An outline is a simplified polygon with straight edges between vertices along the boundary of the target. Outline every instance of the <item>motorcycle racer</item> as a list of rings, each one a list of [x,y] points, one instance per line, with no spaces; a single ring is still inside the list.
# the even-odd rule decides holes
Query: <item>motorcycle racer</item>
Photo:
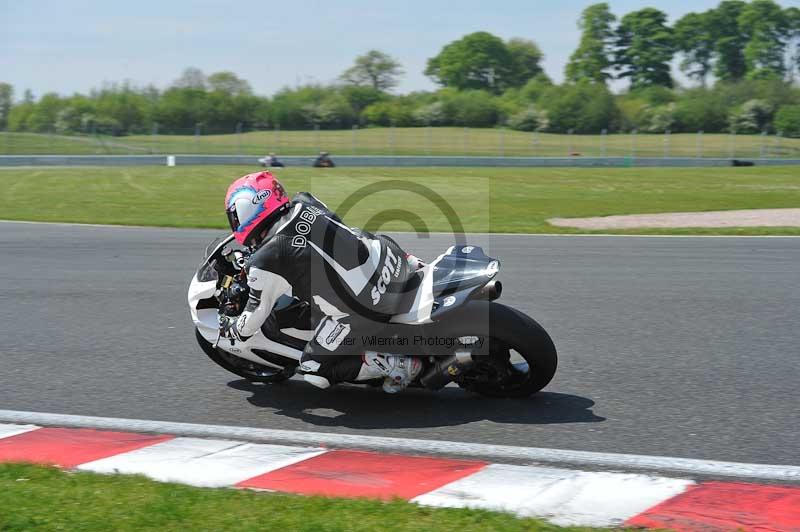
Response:
[[[407,254],[390,238],[347,226],[323,203],[309,193],[297,193],[291,201],[280,182],[268,171],[246,175],[234,181],[227,191],[225,202],[226,214],[235,239],[253,251],[246,266],[249,297],[243,312],[234,318],[220,314],[220,335],[233,341],[244,341],[265,326],[271,327],[269,318],[277,298],[287,292],[310,305],[316,329],[302,356],[299,368],[307,382],[322,388],[338,382],[384,379],[383,389],[391,394],[402,390],[419,374],[422,364],[418,358],[364,350],[356,340],[363,335],[372,334],[395,313],[404,295],[407,282],[421,264],[417,258]]]

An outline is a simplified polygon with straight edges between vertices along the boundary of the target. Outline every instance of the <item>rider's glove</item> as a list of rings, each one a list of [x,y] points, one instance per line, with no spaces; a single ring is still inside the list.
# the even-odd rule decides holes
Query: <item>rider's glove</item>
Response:
[[[229,339],[233,342],[235,340],[243,341],[247,339],[242,337],[237,327],[236,318],[224,315],[220,315],[219,320],[220,336]]]
[[[422,268],[426,265],[422,260],[415,256],[411,254],[406,254],[406,259],[408,266],[412,272]]]

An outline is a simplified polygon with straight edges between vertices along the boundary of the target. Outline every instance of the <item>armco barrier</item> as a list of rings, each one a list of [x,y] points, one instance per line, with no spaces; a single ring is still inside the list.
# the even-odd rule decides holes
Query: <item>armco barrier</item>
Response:
[[[800,165],[800,159],[757,158],[749,159],[670,157],[666,158],[596,157],[504,157],[430,156],[334,156],[337,166],[352,167],[707,167],[734,166],[736,162],[748,166]],[[167,156],[163,155],[16,155],[12,156],[0,156],[0,166],[137,166],[141,165],[162,166],[167,165]],[[260,165],[257,156],[216,155],[174,155],[176,166],[195,165],[243,165],[256,167]],[[280,159],[288,166],[311,166],[314,156],[285,156]]]

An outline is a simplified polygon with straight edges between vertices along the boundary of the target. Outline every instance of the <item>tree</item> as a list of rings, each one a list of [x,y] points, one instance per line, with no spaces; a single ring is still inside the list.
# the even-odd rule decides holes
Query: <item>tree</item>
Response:
[[[740,30],[749,38],[744,50],[744,56],[747,69],[747,77],[752,79],[773,78],[781,79],[785,71],[784,55],[790,29],[787,19],[781,7],[771,0],[754,0],[744,7],[738,19]]]
[[[6,130],[8,125],[8,119],[13,102],[13,86],[7,83],[0,83],[0,129]]]
[[[51,92],[43,95],[35,105],[30,116],[28,117],[27,128],[32,131],[37,132],[52,132],[59,113],[66,105],[66,101],[55,93]]]
[[[208,99],[208,95],[205,91],[195,88],[185,88],[173,87],[164,91],[161,97],[155,115],[155,121],[159,124],[161,132],[170,133],[192,133],[196,124],[201,124],[207,121],[210,107]]]
[[[498,112],[496,98],[487,92],[478,90],[456,91],[447,88],[441,92],[441,101],[444,106],[444,114],[451,120],[454,125],[473,127],[492,127],[498,123]]]
[[[401,126],[401,127],[414,125],[414,116],[412,111],[412,107],[404,102],[405,97],[401,97],[391,101],[382,101],[369,105],[362,113],[362,118],[369,124],[385,126]]]
[[[607,71],[611,67],[610,46],[614,34],[612,26],[616,18],[610,11],[607,3],[599,3],[587,7],[582,13],[578,25],[582,32],[581,39],[578,47],[570,57],[565,72],[568,81],[576,82],[586,80],[603,83],[612,76]]]
[[[217,91],[231,96],[248,95],[252,94],[252,90],[250,85],[247,81],[240,78],[230,71],[221,71],[208,76],[207,81],[208,85],[212,91]]]
[[[373,104],[381,101],[387,98],[387,94],[370,86],[347,85],[342,87],[340,91],[356,114],[360,114],[364,109]]]
[[[604,86],[586,80],[575,84],[568,84],[552,87],[541,98],[539,104],[546,110],[549,121],[549,130],[562,133],[572,130],[576,133],[588,133],[597,134],[603,129],[614,130],[619,122],[620,113],[612,93]]]
[[[647,8],[629,13],[622,18],[616,33],[615,66],[620,71],[619,78],[629,77],[633,89],[655,85],[671,87],[670,64],[674,51],[674,43],[672,31],[666,24],[667,17],[665,13],[654,8]]]
[[[437,101],[417,108],[413,113],[413,117],[419,125],[436,126],[445,124],[449,118],[446,114],[446,110],[443,102]]]
[[[743,133],[757,133],[765,130],[770,125],[773,115],[774,110],[768,101],[753,99],[747,102],[738,109],[731,113],[729,120],[730,128],[733,131]]]
[[[186,88],[202,90],[206,90],[206,76],[200,69],[193,67],[189,67],[184,70],[179,78],[173,82],[172,86],[176,88]]]
[[[681,99],[676,103],[675,116],[676,123],[675,129],[680,131],[689,132],[704,131],[708,132],[724,130],[728,120],[728,108],[723,100],[712,91],[705,88],[693,88],[683,93]]]
[[[387,54],[376,50],[370,50],[365,54],[357,57],[354,65],[342,74],[341,79],[353,85],[367,85],[378,91],[387,91],[397,85],[399,76],[403,73],[400,63]]]
[[[714,9],[709,12],[715,58],[714,65],[714,75],[722,81],[734,81],[742,79],[746,73],[746,66],[743,51],[747,42],[746,36],[739,29],[739,17],[746,4],[740,0],[724,0]]]
[[[710,12],[703,13],[689,13],[677,21],[674,28],[676,49],[685,55],[679,67],[690,77],[699,80],[702,86],[706,87],[706,79],[712,68],[712,60],[714,53],[715,40],[713,35],[712,16]]]
[[[776,130],[781,132],[784,135],[792,137],[800,137],[800,105],[788,105],[780,108],[776,114],[774,123]]]
[[[547,129],[549,125],[549,120],[545,111],[538,110],[533,104],[521,110],[509,117],[508,124],[512,129],[523,131],[543,131]]]
[[[531,79],[543,72],[540,62],[543,58],[543,54],[537,45],[532,41],[520,38],[511,38],[506,45],[511,57],[512,71],[509,81],[509,86],[519,87],[524,85]]]
[[[542,94],[553,85],[552,80],[544,73],[540,73],[540,74],[531,79],[520,89],[521,96],[530,102],[536,102]]]
[[[425,73],[441,85],[462,90],[472,89],[485,90],[495,93],[500,93],[511,84],[514,74],[512,57],[505,43],[499,38],[487,32],[476,32],[445,45],[438,55],[429,59]]]
[[[800,8],[791,7],[785,10],[785,15],[789,26],[788,39],[789,55],[787,68],[788,80],[793,82],[795,71],[800,72]]]

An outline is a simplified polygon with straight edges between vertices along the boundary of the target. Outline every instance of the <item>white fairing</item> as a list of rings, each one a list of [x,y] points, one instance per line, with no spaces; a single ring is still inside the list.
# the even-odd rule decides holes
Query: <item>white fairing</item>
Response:
[[[441,255],[418,271],[423,273],[423,279],[419,287],[413,304],[409,312],[402,314],[395,315],[390,321],[394,323],[413,324],[422,324],[431,322],[431,313],[433,309],[434,300],[433,283],[433,273],[437,264],[450,250]]]
[[[260,330],[245,341],[236,341],[233,346],[227,338],[219,338],[218,308],[197,309],[198,302],[213,297],[216,290],[216,281],[200,282],[196,275],[189,286],[188,300],[194,324],[205,339],[219,348],[233,355],[264,365],[275,366],[253,353],[253,349],[262,350],[300,360],[303,352],[293,348],[266,338]],[[395,315],[390,322],[414,325],[430,323],[434,303],[433,280],[436,265],[453,249],[451,248],[418,271],[424,275],[409,313]],[[307,341],[313,337],[314,331],[306,331],[287,327],[280,332]],[[291,287],[286,284],[279,283],[286,295],[291,296]],[[324,300],[316,302],[325,311]]]
[[[236,341],[233,346],[227,338],[219,338],[218,310],[214,308],[197,310],[199,301],[213,297],[216,289],[216,281],[200,282],[195,275],[190,284],[188,292],[188,301],[193,322],[199,331],[206,340],[227,352],[245,359],[265,365],[274,366],[251,351],[254,349],[263,350],[299,360],[303,352],[285,345],[269,340],[259,331],[245,341]],[[314,331],[302,331],[295,329],[283,329],[284,333],[297,338],[308,340]]]

